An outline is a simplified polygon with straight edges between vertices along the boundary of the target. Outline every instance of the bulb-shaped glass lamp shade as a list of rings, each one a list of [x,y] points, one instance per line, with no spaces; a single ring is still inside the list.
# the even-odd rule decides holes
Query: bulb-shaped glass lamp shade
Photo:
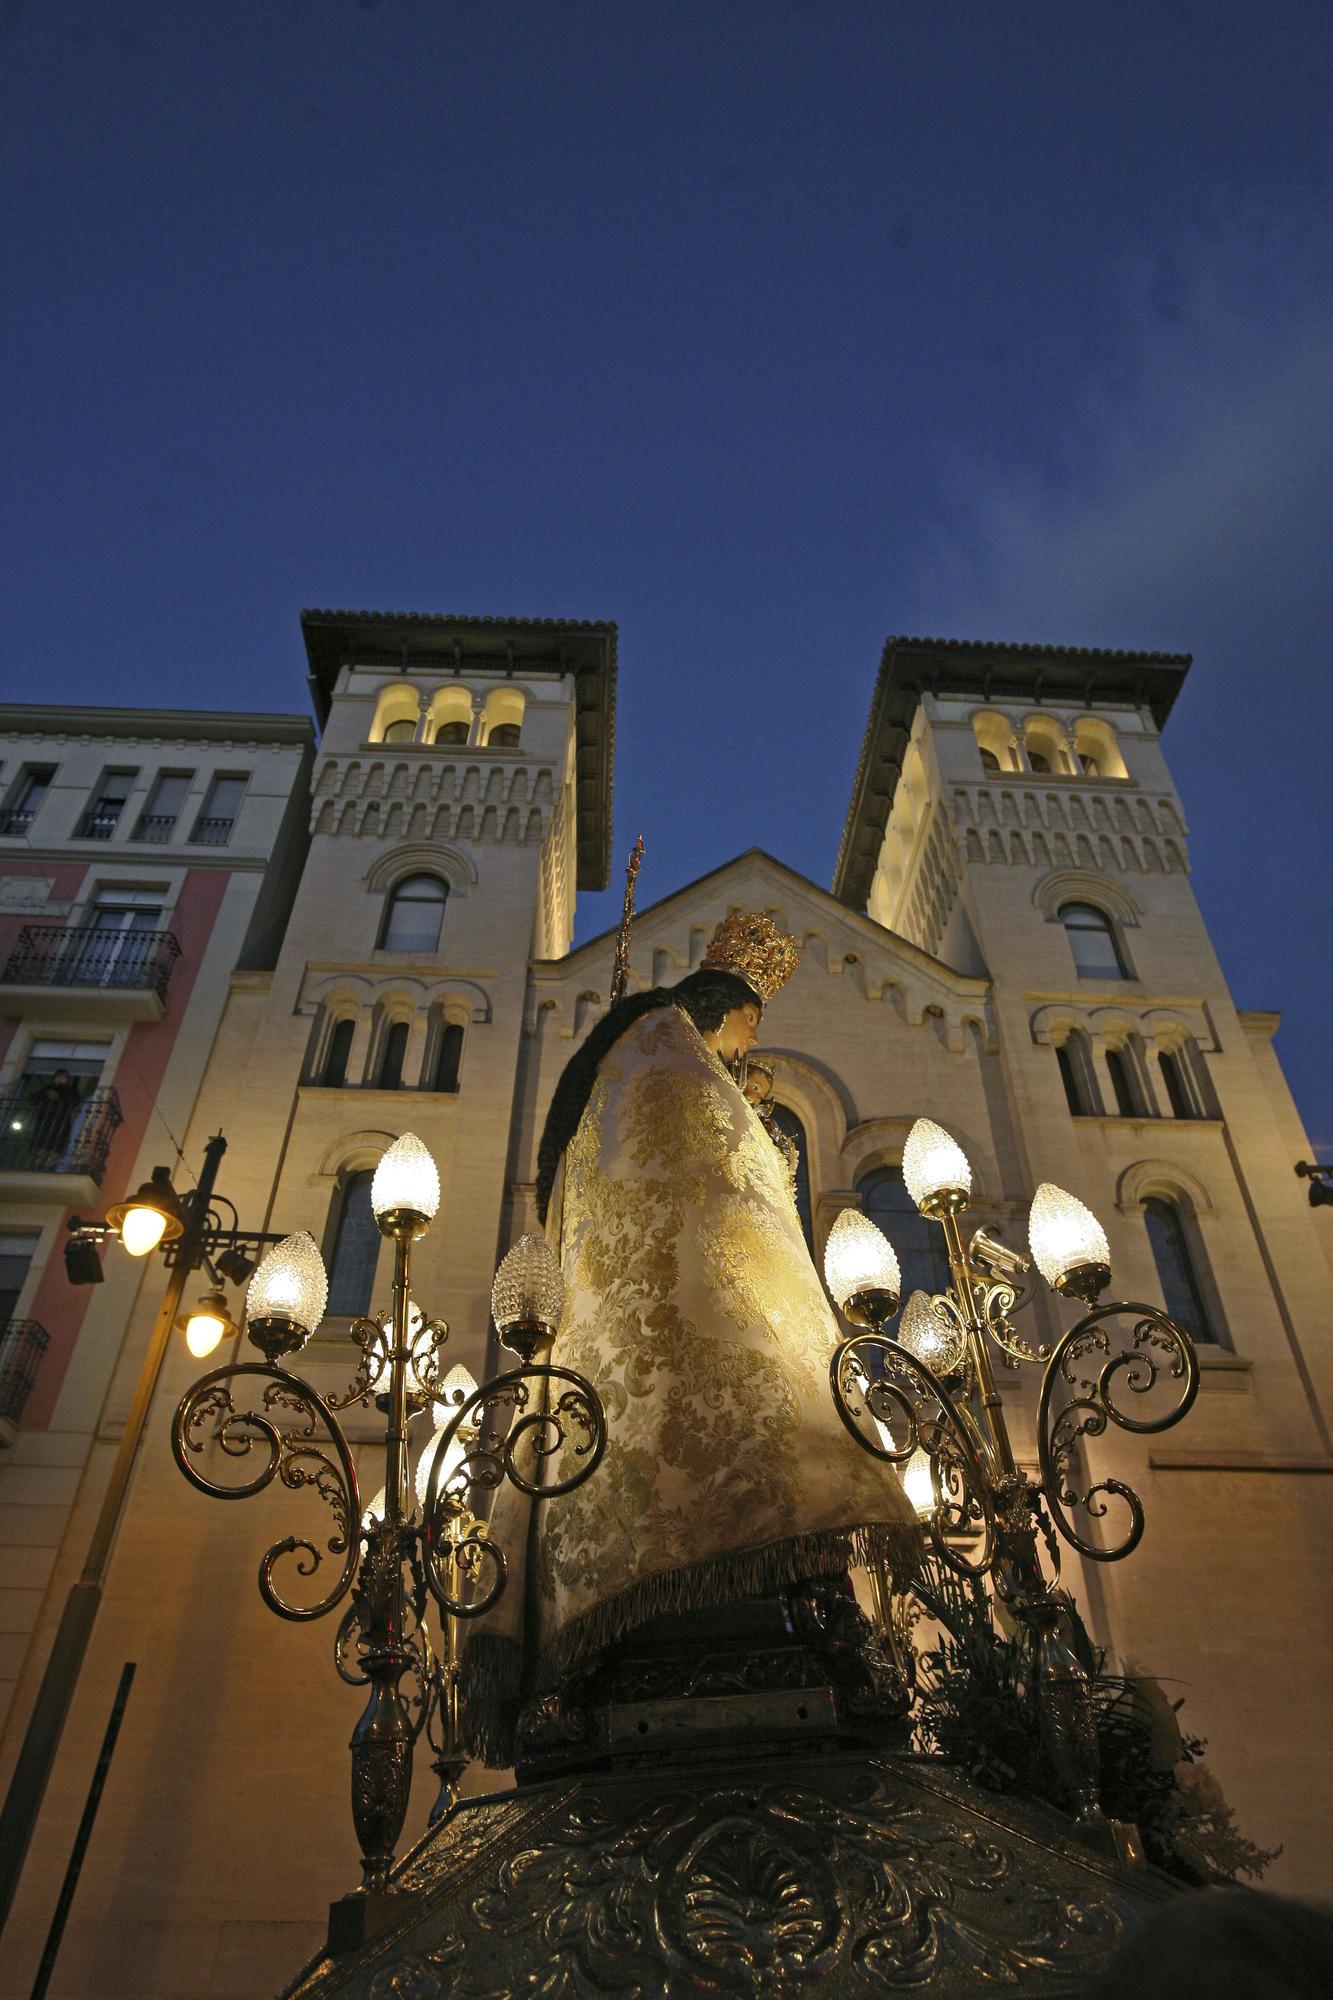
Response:
[[[858,1210],[847,1207],[838,1215],[826,1242],[824,1262],[825,1277],[832,1298],[846,1312],[850,1301],[863,1295],[877,1295],[877,1317],[890,1318],[901,1292],[901,1278],[897,1257],[890,1242],[876,1224]],[[891,1296],[892,1304],[884,1303]]]
[[[447,1425],[442,1425],[430,1438],[421,1453],[415,1471],[415,1487],[418,1503],[424,1507],[433,1464],[442,1447]],[[443,1492],[464,1461],[471,1441],[471,1433],[465,1436],[461,1430],[455,1436],[441,1465],[437,1491]]]
[[[1109,1280],[1110,1253],[1107,1238],[1097,1218],[1080,1200],[1051,1183],[1039,1185],[1030,1208],[1029,1239],[1034,1261],[1049,1284],[1059,1291],[1073,1290],[1080,1296],[1087,1296],[1082,1274],[1101,1274],[1092,1296]]]
[[[129,1207],[121,1224],[120,1235],[121,1242],[126,1251],[133,1256],[145,1256],[155,1249],[161,1241],[167,1225],[167,1217],[161,1209],[147,1205]]]
[[[965,1338],[961,1328],[950,1318],[935,1308],[929,1295],[919,1289],[912,1294],[904,1307],[897,1336],[899,1343],[936,1375],[948,1375],[961,1367],[965,1351]]]
[[[407,1133],[397,1139],[384,1153],[375,1171],[371,1191],[371,1203],[376,1220],[382,1226],[387,1218],[404,1213],[420,1216],[428,1222],[435,1217],[440,1203],[440,1183],[436,1165],[428,1149],[415,1134]]]
[[[218,1292],[211,1292],[204,1295],[188,1314],[184,1324],[185,1339],[188,1350],[196,1359],[203,1359],[212,1354],[226,1335],[235,1333],[236,1329],[227,1309],[225,1298]]]
[[[534,1329],[549,1333],[558,1325],[563,1304],[564,1286],[558,1261],[543,1238],[527,1233],[516,1242],[499,1265],[492,1288],[491,1303],[495,1324],[506,1344],[515,1345],[508,1336],[517,1329]]]
[[[972,1189],[972,1171],[966,1156],[952,1136],[932,1120],[922,1117],[915,1122],[905,1144],[902,1163],[903,1179],[911,1197],[921,1211],[928,1214],[938,1207],[961,1206]]]
[[[365,1507],[361,1519],[363,1529],[370,1530],[372,1523],[372,1517],[382,1522],[386,1514],[386,1488],[382,1486]]]
[[[328,1280],[321,1254],[308,1231],[297,1231],[265,1254],[249,1283],[246,1296],[247,1314],[250,1324],[272,1320],[292,1321],[308,1337],[316,1329],[324,1315],[328,1294]]]
[[[924,1448],[918,1448],[909,1460],[900,1476],[906,1497],[920,1519],[928,1519],[936,1506],[930,1460]]]
[[[447,1424],[478,1387],[476,1380],[464,1364],[458,1363],[453,1366],[436,1389],[437,1399],[433,1406],[433,1420],[437,1429]],[[477,1422],[480,1413],[474,1412],[470,1421]]]

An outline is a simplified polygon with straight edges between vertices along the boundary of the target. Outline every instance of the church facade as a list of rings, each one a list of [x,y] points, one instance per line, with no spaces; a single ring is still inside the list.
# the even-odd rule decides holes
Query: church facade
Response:
[[[1320,1888],[1327,1776],[1329,1420],[1333,1400],[1328,1229],[1291,1169],[1311,1151],[1273,1050],[1274,1016],[1236,1010],[1190,886],[1187,822],[1160,745],[1186,658],[895,639],[884,648],[831,889],[751,850],[641,912],[633,934],[632,987],[670,983],[697,964],[716,924],[734,907],[766,909],[803,943],[800,965],[760,1029],[785,1127],[799,1144],[801,1214],[815,1260],[840,1209],[860,1205],[895,1241],[908,1290],[943,1283],[940,1231],[917,1215],[901,1182],[902,1145],[922,1113],[955,1134],[974,1168],[972,1216],[1024,1248],[1028,1201],[1046,1178],[1081,1196],[1107,1229],[1117,1297],[1161,1302],[1196,1338],[1203,1384],[1188,1421],[1160,1440],[1113,1434],[1089,1442],[1094,1469],[1130,1481],[1148,1511],[1144,1544],[1125,1565],[1066,1560],[1066,1578],[1109,1657],[1164,1678],[1252,1839],[1287,1850],[1269,1880],[1296,1893]],[[266,864],[265,920],[209,969],[207,1047],[176,1114],[188,1162],[219,1129],[229,1142],[219,1186],[251,1227],[312,1231],[330,1269],[329,1313],[300,1366],[321,1391],[351,1378],[350,1320],[388,1298],[389,1255],[369,1215],[369,1173],[390,1139],[411,1128],[438,1161],[444,1201],[415,1261],[418,1303],[452,1327],[445,1359],[493,1371],[487,1295],[498,1256],[535,1221],[536,1139],[559,1070],[608,1002],[615,937],[572,946],[575,898],[610,878],[617,633],[612,625],[307,613],[302,623],[321,740],[288,776],[305,831],[285,834]],[[110,1583],[23,1882],[0,1994],[27,1993],[123,1661],[139,1670],[60,1961],[71,1992],[248,1994],[277,1985],[319,1941],[324,1904],[355,1879],[344,1744],[361,1702],[334,1676],[325,1628],[279,1625],[258,1602],[253,1565],[297,1502],[289,1495],[218,1508],[183,1486],[165,1444],[171,1408],[200,1367],[182,1349],[170,1356],[123,1522]],[[64,1365],[0,1457],[0,1510],[15,1677],[4,1742],[6,1784],[66,1590],[77,1573],[163,1282],[157,1262],[85,1299],[54,1284],[55,1230],[28,1282],[53,1318],[79,1300]],[[1034,1382],[1015,1371],[1000,1382],[1020,1459],[1032,1436]],[[99,1196],[137,1185],[163,1152],[146,1131]],[[1028,1315],[1029,1337],[1051,1342],[1076,1314],[1047,1293]],[[52,1560],[38,1574],[21,1559],[37,1492]],[[7,974],[0,1003],[21,1046],[32,998]],[[374,1411],[353,1426],[367,1492],[376,1488]],[[408,1832],[422,1827],[432,1788],[422,1768]],[[113,1989],[105,1967],[137,1968]]]

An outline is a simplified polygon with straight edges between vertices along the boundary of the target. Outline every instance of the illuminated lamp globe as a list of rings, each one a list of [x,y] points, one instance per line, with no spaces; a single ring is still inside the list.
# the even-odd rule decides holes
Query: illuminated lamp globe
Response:
[[[440,1205],[440,1183],[436,1165],[426,1145],[413,1133],[403,1134],[384,1152],[373,1176],[370,1201],[378,1226],[385,1235],[415,1237],[424,1234]]]
[[[961,1328],[951,1319],[936,1308],[931,1297],[921,1289],[911,1295],[903,1310],[897,1337],[900,1345],[937,1376],[945,1376],[962,1368],[965,1352],[965,1337]]]
[[[1111,1277],[1109,1246],[1104,1231],[1094,1214],[1076,1197],[1050,1183],[1042,1183],[1036,1191],[1029,1215],[1029,1240],[1034,1260],[1046,1281],[1058,1292],[1094,1304]]]
[[[120,1236],[123,1247],[133,1256],[145,1256],[158,1246],[165,1232],[168,1218],[157,1208],[144,1205],[130,1208],[121,1225]]]
[[[464,1364],[458,1363],[451,1368],[437,1388],[433,1411],[433,1420],[437,1429],[444,1427],[451,1420],[461,1406],[476,1392],[478,1385],[474,1377]],[[472,1421],[477,1422],[479,1413],[474,1411]]]
[[[182,1327],[189,1352],[197,1359],[203,1359],[212,1354],[224,1338],[235,1335],[238,1330],[230,1315],[224,1295],[219,1291],[212,1291],[205,1294],[189,1312],[177,1320],[177,1325]]]
[[[825,1277],[831,1296],[853,1324],[880,1328],[896,1311],[901,1291],[901,1276],[894,1248],[876,1224],[858,1210],[847,1207],[837,1217],[827,1239],[824,1260]]]
[[[270,1250],[261,1261],[248,1285],[246,1299],[248,1339],[271,1360],[302,1347],[323,1318],[328,1296],[328,1278],[319,1250],[308,1231],[297,1231]]]
[[[474,1435],[469,1426],[462,1426],[449,1445],[440,1467],[437,1493],[444,1493],[465,1460]],[[442,1448],[447,1429],[447,1424],[437,1429],[421,1452],[415,1471],[415,1488],[418,1502],[424,1509],[433,1465]]]
[[[383,1485],[366,1505],[361,1518],[361,1527],[368,1532],[372,1529],[373,1520],[384,1521],[386,1513],[386,1489]]]
[[[184,1220],[179,1201],[165,1168],[158,1168],[150,1179],[144,1182],[133,1197],[109,1206],[106,1219],[109,1227],[119,1232],[122,1245],[129,1254],[138,1257],[146,1256],[161,1243],[178,1239],[184,1232]]]
[[[526,1360],[530,1358],[539,1343],[553,1338],[563,1306],[564,1286],[559,1263],[543,1237],[525,1233],[499,1264],[492,1289],[491,1301],[494,1320],[503,1343]]]
[[[902,1163],[903,1180],[911,1197],[922,1214],[933,1218],[965,1208],[972,1184],[972,1170],[965,1154],[950,1134],[932,1120],[922,1117],[915,1122],[905,1144]]]
[[[919,1519],[926,1520],[933,1514],[936,1505],[930,1457],[923,1448],[918,1448],[909,1459],[901,1476],[903,1490]]]

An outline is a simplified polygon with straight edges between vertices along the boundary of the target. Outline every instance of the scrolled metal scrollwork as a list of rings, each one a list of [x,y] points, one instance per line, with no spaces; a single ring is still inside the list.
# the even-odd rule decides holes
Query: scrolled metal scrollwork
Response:
[[[1144,1510],[1139,1496],[1126,1482],[1110,1476],[1083,1485],[1076,1475],[1075,1458],[1080,1439],[1104,1434],[1109,1423],[1134,1434],[1153,1435],[1176,1425],[1190,1410],[1199,1385],[1198,1359],[1191,1338],[1159,1309],[1141,1303],[1121,1302],[1094,1309],[1061,1337],[1047,1365],[1039,1399],[1037,1437],[1046,1504],[1059,1533],[1082,1554],[1096,1561],[1120,1560],[1136,1549],[1144,1529]],[[1112,1500],[1121,1502],[1128,1511],[1128,1525],[1119,1539],[1104,1547],[1078,1534],[1064,1509],[1077,1506],[1092,1519],[1105,1519]],[[1169,1406],[1155,1414],[1136,1416],[1116,1399],[1118,1391],[1146,1397],[1165,1384],[1172,1394]],[[1112,1328],[1114,1320],[1132,1320],[1129,1330]]]
[[[375,1320],[363,1317],[354,1320],[349,1334],[362,1351],[356,1374],[346,1390],[340,1394],[329,1394],[324,1400],[329,1408],[336,1410],[368,1402],[388,1370],[388,1353],[382,1328]]]
[[[281,1594],[274,1579],[277,1563],[295,1555],[295,1574],[310,1578],[324,1561],[322,1551],[309,1537],[288,1536],[270,1546],[261,1559],[258,1579],[261,1596],[274,1613],[292,1621],[308,1621],[327,1614],[346,1594],[357,1569],[360,1499],[355,1470],[346,1440],[331,1412],[310,1385],[290,1372],[261,1363],[240,1363],[206,1374],[186,1392],[172,1419],[172,1452],[185,1478],[211,1498],[244,1499],[265,1490],[275,1479],[292,1491],[310,1488],[333,1513],[334,1527],[323,1552],[343,1558],[340,1573],[330,1589],[312,1605],[297,1604]],[[258,1471],[234,1484],[208,1477],[199,1462],[211,1442],[228,1461],[253,1463],[251,1455],[261,1449],[267,1453]],[[259,1409],[237,1410],[232,1388],[241,1378],[266,1384]]]
[[[846,1428],[863,1448],[886,1463],[902,1468],[918,1449],[924,1450],[929,1461],[935,1505],[927,1525],[938,1558],[961,1575],[978,1576],[990,1570],[995,1556],[996,1522],[984,1447],[970,1419],[928,1369],[898,1343],[879,1333],[861,1332],[843,1341],[831,1359],[830,1374],[834,1403]],[[981,1531],[981,1548],[972,1556],[949,1544],[948,1536]]]
[[[1008,1363],[1016,1367],[1024,1363],[1042,1364],[1048,1360],[1051,1350],[1044,1344],[1033,1346],[1015,1328],[1012,1315],[1030,1302],[1032,1290],[1005,1278],[996,1278],[978,1287],[978,1306],[987,1330],[1005,1355]]]
[[[593,1385],[574,1371],[548,1364],[529,1363],[496,1377],[467,1396],[456,1409],[435,1454],[422,1510],[421,1549],[427,1584],[444,1612],[455,1617],[477,1617],[495,1603],[506,1585],[507,1567],[504,1554],[483,1523],[471,1517],[467,1498],[474,1487],[497,1489],[506,1479],[527,1497],[548,1499],[571,1492],[593,1474],[602,1459],[607,1439],[605,1412]],[[545,1479],[546,1470],[566,1449],[577,1463],[565,1477]],[[503,1435],[496,1424],[507,1411],[513,1418]],[[523,1457],[533,1459],[535,1477],[520,1469]],[[452,1451],[456,1441],[462,1442],[461,1454]]]

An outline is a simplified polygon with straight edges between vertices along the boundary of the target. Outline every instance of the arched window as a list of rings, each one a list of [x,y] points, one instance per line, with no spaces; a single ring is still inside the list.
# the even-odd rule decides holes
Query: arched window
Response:
[[[388,1025],[383,1036],[376,1087],[387,1090],[401,1088],[403,1067],[407,1047],[409,1024],[404,1021],[394,1021]]]
[[[353,1018],[344,1018],[335,1023],[330,1035],[321,1081],[325,1087],[335,1088],[344,1086],[356,1025]]]
[[[813,1233],[806,1136],[802,1122],[797,1114],[787,1106],[774,1103],[772,1111],[773,1122],[796,1146],[795,1192],[797,1209],[808,1247],[813,1251]]]
[[[1194,1118],[1197,1114],[1187,1081],[1181,1056],[1176,1052],[1161,1051],[1158,1060],[1172,1114],[1176,1119]]]
[[[338,1316],[362,1316],[370,1309],[381,1238],[371,1207],[372,1170],[351,1174],[342,1186],[329,1266],[328,1314]]]
[[[1029,767],[1032,772],[1038,774],[1049,775],[1051,771],[1051,764],[1048,755],[1035,749],[1029,749],[1027,753]]]
[[[1090,979],[1121,979],[1129,977],[1111,921],[1101,909],[1085,903],[1067,903],[1060,908],[1059,917],[1065,929],[1078,977]]]
[[[398,883],[391,892],[386,908],[379,949],[404,952],[424,952],[438,949],[448,888],[444,881],[432,875],[413,875]]]
[[[1075,725],[1074,740],[1078,762],[1086,776],[1106,779],[1124,779],[1127,774],[1114,729],[1108,724],[1095,718],[1081,718]]]
[[[1065,1042],[1056,1047],[1056,1056],[1069,1110],[1074,1116],[1094,1116],[1100,1113],[1100,1102],[1086,1038],[1076,1031],[1070,1033]]]
[[[491,728],[487,741],[489,747],[518,747],[520,739],[520,725],[516,723],[500,723]]]
[[[902,1272],[904,1299],[919,1288],[931,1294],[943,1291],[949,1283],[949,1271],[941,1226],[921,1215],[904,1184],[900,1166],[875,1168],[856,1183],[862,1211],[888,1236],[896,1252]]]
[[[1118,1114],[1125,1117],[1132,1117],[1139,1114],[1132,1087],[1128,1059],[1122,1051],[1115,1049],[1106,1049],[1105,1056],[1107,1070],[1111,1080]]]
[[[384,729],[382,740],[386,743],[411,743],[415,738],[417,725],[413,719],[403,718],[389,723]]]
[[[455,1023],[445,1023],[441,1029],[437,1046],[432,1088],[437,1092],[456,1093],[459,1088],[460,1065],[464,1034],[462,1026]]]
[[[972,717],[972,725],[983,769],[989,773],[1014,771],[1017,767],[1012,724],[1005,715],[997,711],[983,711]]]
[[[434,739],[437,744],[443,745],[462,746],[468,743],[470,732],[470,724],[463,721],[451,721],[443,724],[438,728]]]
[[[1210,1326],[1183,1219],[1175,1204],[1161,1197],[1150,1197],[1143,1202],[1144,1219],[1166,1312],[1198,1343],[1215,1343],[1217,1336]]]

